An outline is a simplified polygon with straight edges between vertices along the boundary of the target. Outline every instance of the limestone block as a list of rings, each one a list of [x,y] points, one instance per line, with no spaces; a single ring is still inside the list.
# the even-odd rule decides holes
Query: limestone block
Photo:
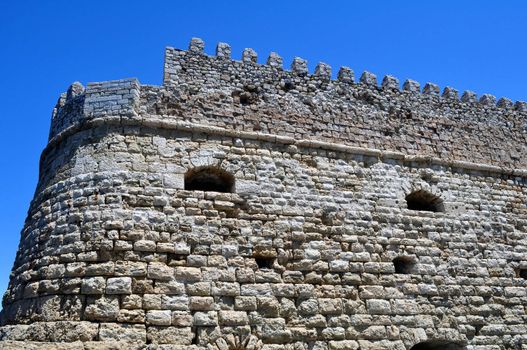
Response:
[[[171,311],[167,310],[151,310],[146,312],[146,319],[147,325],[167,326],[171,325],[172,321],[172,315]]]
[[[189,327],[193,325],[193,315],[185,311],[173,311],[172,314],[172,325],[176,326],[177,327]]]
[[[190,327],[159,327],[151,326],[147,328],[147,340],[154,344],[170,344],[166,349],[182,350],[187,349],[192,349],[186,346],[191,344],[194,337],[194,333],[192,331]],[[178,349],[176,345],[183,345],[185,346]]]
[[[126,295],[121,298],[121,306],[126,309],[138,309],[142,308],[143,301],[142,296],[138,295]]]
[[[226,311],[219,311],[219,321],[220,325],[227,326],[243,326],[248,324],[248,320],[247,313],[242,311],[230,311],[224,310]]]
[[[120,309],[118,314],[117,319],[118,322],[129,323],[144,323],[145,321],[145,311],[143,310],[133,309],[135,310]]]
[[[103,277],[93,277],[89,278],[86,278],[82,280],[81,289],[81,293],[84,294],[104,294],[106,286],[106,279]]]
[[[291,341],[292,335],[290,330],[286,329],[285,324],[285,320],[280,318],[262,319],[262,324],[257,327],[257,335],[261,335],[260,336],[264,343],[287,343]]]
[[[87,297],[87,304],[86,308],[84,312],[85,317],[89,320],[104,321],[115,321],[119,313],[119,301],[118,297],[106,296],[100,297]]]
[[[126,324],[106,323],[101,323],[99,331],[99,339],[102,341],[115,341],[138,342],[146,342],[146,329],[145,325],[130,325]]]
[[[114,278],[108,278],[106,288],[106,293],[109,294],[131,294],[132,292],[132,278],[130,277],[116,277]]]
[[[161,298],[161,307],[162,309],[173,310],[178,310],[182,311],[189,310],[189,298],[186,296],[184,296],[162,295]]]
[[[386,339],[387,335],[386,328],[385,326],[369,326],[368,328],[364,330],[361,334],[364,339],[379,340]]]
[[[214,298],[212,297],[206,297],[194,296],[189,298],[189,306],[190,310],[194,310],[205,311],[212,310],[214,307]]]
[[[338,314],[342,313],[343,308],[342,304],[342,300],[338,298],[319,298],[318,300],[319,312],[322,314]]]
[[[198,312],[194,313],[194,325],[197,326],[217,326],[218,324],[218,317],[217,312],[213,311],[208,311],[210,312]]]
[[[318,313],[319,311],[318,304],[318,300],[314,299],[308,299],[301,302],[298,307],[298,312],[303,315],[313,315]]]
[[[235,298],[235,309],[238,310],[251,311],[255,311],[257,308],[257,298],[253,296],[239,296]]]
[[[185,281],[189,282],[196,281],[200,281],[201,279],[201,270],[200,268],[190,267],[177,267],[175,271],[177,281]]]
[[[369,314],[390,314],[391,312],[391,306],[389,301],[388,300],[376,299],[370,299],[366,301],[366,303],[367,309]]]
[[[148,278],[167,281],[173,279],[174,277],[174,269],[171,267],[166,265],[166,264],[158,262],[152,262],[148,264],[148,270],[147,274]]]

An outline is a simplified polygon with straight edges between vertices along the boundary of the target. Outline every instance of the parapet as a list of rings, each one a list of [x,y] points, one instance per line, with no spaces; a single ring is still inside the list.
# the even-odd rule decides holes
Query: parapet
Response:
[[[527,103],[485,94],[479,96],[471,91],[458,92],[455,88],[445,87],[442,92],[438,85],[430,82],[423,84],[407,78],[401,85],[399,78],[387,75],[379,82],[375,74],[364,71],[357,80],[351,67],[341,67],[335,73],[328,64],[320,62],[311,73],[305,60],[295,56],[288,70],[284,69],[283,58],[271,51],[264,64],[258,63],[257,53],[251,48],[244,49],[239,60],[233,59],[230,45],[219,42],[214,56],[205,54],[205,43],[201,39],[193,38],[187,51],[168,47],[165,52],[164,77],[162,86],[141,85],[136,78],[88,84],[85,90],[79,83],[75,83],[60,98],[54,111],[50,134],[50,141],[65,130],[95,119],[107,120],[111,118],[143,119],[148,120],[161,119],[164,124],[179,123],[285,137],[302,140],[327,142],[342,145],[402,153],[410,156],[439,158],[445,161],[473,162],[506,168],[527,168],[527,161],[520,155],[527,152],[524,131],[527,120]]]
[[[231,47],[225,43],[217,43],[216,56],[209,56],[204,52],[205,44],[200,38],[192,38],[187,51],[168,47],[165,53],[164,78],[164,85],[170,86],[183,82],[189,82],[194,81],[198,84],[206,85],[210,82],[220,86],[230,85],[235,86],[253,79],[265,78],[267,84],[272,85],[289,78],[305,77],[309,81],[330,81],[334,84],[343,83],[354,83],[354,72],[348,67],[340,67],[336,79],[332,79],[332,67],[322,61],[318,63],[312,75],[309,71],[306,60],[296,56],[291,63],[290,70],[283,69],[283,59],[275,52],[270,53],[265,64],[257,64],[258,57],[256,51],[250,48],[243,49],[241,60],[233,60],[231,56]],[[502,98],[498,100],[492,94],[484,94],[478,99],[477,94],[471,91],[464,91],[460,97],[457,90],[448,86],[444,88],[441,95],[439,85],[428,82],[422,88],[420,83],[411,79],[405,79],[401,89],[410,93],[437,96],[445,99],[477,104],[483,106],[517,110],[527,112],[527,103],[522,101],[513,102],[507,98]],[[371,86],[383,90],[400,90],[399,79],[389,75],[383,77],[381,87],[377,83],[377,78],[373,73],[365,71],[357,83]]]
[[[130,116],[137,115],[137,111],[139,106],[140,86],[138,80],[134,78],[102,82],[89,83],[85,89],[79,82],[75,82],[69,87],[67,92],[61,95],[53,111],[49,138],[51,139],[68,127],[84,121],[99,117],[110,116]]]
[[[205,45],[201,39],[193,39],[187,51],[167,47],[165,57],[163,90],[177,92],[175,95],[191,98],[201,96],[202,113],[189,118],[183,113],[164,108],[161,99],[155,100],[156,108],[150,108],[147,101],[146,110],[153,114],[173,114],[190,122],[264,133],[400,152],[411,155],[437,157],[442,159],[475,162],[507,167],[526,167],[527,163],[519,155],[526,151],[523,132],[527,119],[527,103],[520,101],[513,103],[510,99],[484,94],[479,97],[473,91],[466,91],[461,94],[454,88],[446,86],[441,93],[439,85],[428,82],[423,84],[407,78],[401,85],[398,78],[388,75],[379,83],[376,75],[370,72],[363,72],[357,82],[353,70],[347,67],[340,67],[334,75],[330,66],[324,63],[317,64],[314,72],[310,72],[306,60],[295,56],[288,70],[284,69],[283,59],[275,52],[270,53],[264,64],[259,64],[256,52],[252,49],[244,49],[240,60],[232,59],[230,47],[224,43],[218,44],[215,57],[204,53]],[[173,98],[171,104],[185,105]]]

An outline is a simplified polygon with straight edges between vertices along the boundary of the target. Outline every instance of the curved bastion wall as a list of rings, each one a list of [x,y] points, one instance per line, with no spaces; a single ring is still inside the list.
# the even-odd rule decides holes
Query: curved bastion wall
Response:
[[[281,58],[273,52],[265,65],[258,64],[255,52],[246,48],[240,61],[231,60],[230,47],[219,43],[215,57],[204,54],[202,41],[193,38],[188,51],[166,49],[163,86],[144,86],[134,79],[71,86],[54,108],[49,143],[41,157],[39,184],[31,204],[1,312],[0,347],[14,349],[24,346],[36,349],[235,349],[234,342],[243,342],[246,349],[286,350],[402,350],[445,349],[486,350],[525,349],[527,345],[527,219],[524,127],[527,105],[466,92],[459,99],[455,90],[447,87],[441,96],[437,85],[406,81],[400,90],[398,80],[387,76],[379,87],[373,74],[365,72],[356,84],[351,69],[342,67],[333,81],[330,67],[322,63],[310,75],[305,61],[296,57],[290,71],[283,70]]]

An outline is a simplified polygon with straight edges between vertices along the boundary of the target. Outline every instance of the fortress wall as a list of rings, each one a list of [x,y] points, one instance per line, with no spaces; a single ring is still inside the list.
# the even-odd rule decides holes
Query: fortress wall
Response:
[[[57,103],[53,111],[52,119],[49,138],[51,140],[65,130],[97,117],[112,116],[131,116],[136,115],[139,102],[139,98],[140,84],[136,78],[125,79],[112,81],[89,83],[85,89],[80,83],[76,82],[71,85],[66,93],[62,94]]]
[[[0,339],[52,341],[129,340],[203,346],[221,334],[254,334],[266,344],[277,344],[265,349],[285,349],[284,343],[344,349],[407,349],[425,339],[451,340],[480,349],[519,349],[526,340],[527,280],[517,277],[518,268],[527,268],[525,226],[525,190],[522,183],[510,178],[459,172],[446,167],[425,168],[406,165],[395,159],[382,162],[363,155],[187,131],[104,125],[64,139],[55,151],[65,156],[58,163],[52,151],[43,160],[50,175],[34,199],[17,257],[10,286],[4,298],[3,324],[18,324],[2,328]],[[234,194],[183,190],[183,176],[188,169],[204,165],[217,165],[236,176]],[[405,195],[419,187],[441,196],[445,205],[445,213],[416,212],[406,209]],[[393,258],[400,256],[411,258],[416,263],[410,274],[394,273]],[[272,259],[272,268],[260,268],[254,258]]]
[[[407,80],[400,89],[397,79],[387,75],[379,87],[373,74],[365,72],[356,84],[351,69],[343,67],[333,80],[330,67],[321,63],[311,75],[304,60],[296,58],[290,71],[284,71],[282,59],[273,52],[265,65],[257,64],[256,52],[246,48],[240,61],[231,60],[230,46],[219,43],[215,57],[204,55],[202,41],[193,39],[188,52],[167,48],[163,86],[142,85],[135,79],[72,85],[54,108],[49,142],[41,157],[39,183],[28,214],[0,317],[0,348],[15,349],[25,346],[40,350],[77,349],[163,349],[162,343],[175,350],[226,350],[225,342],[250,336],[248,350],[407,350],[424,341],[453,350],[523,350],[527,345],[527,230],[525,136],[526,103],[466,93],[460,98],[455,90],[447,87],[440,97],[438,86]],[[234,177],[233,193],[185,190],[185,174],[204,165],[223,170]],[[422,191],[442,206],[439,212],[410,210],[405,197]]]
[[[419,83],[408,79],[400,90],[398,79],[390,76],[384,78],[380,87],[374,74],[365,72],[356,84],[352,72],[347,66],[340,69],[336,80],[332,80],[331,67],[320,63],[313,74],[309,72],[305,61],[296,57],[289,70],[284,70],[282,59],[273,52],[265,64],[257,64],[255,52],[246,48],[240,61],[231,60],[230,49],[226,44],[218,44],[216,57],[203,54],[203,42],[195,39],[186,52],[168,47],[165,57],[164,86],[160,89],[142,89],[143,103],[149,113],[205,124],[244,130],[250,130],[305,139],[313,139],[357,146],[439,157],[443,159],[460,160],[510,167],[525,167],[525,126],[527,106],[524,102],[513,103],[505,97],[497,102],[493,96],[484,93],[479,100],[474,92],[466,91],[460,99],[455,89],[446,87],[440,97],[438,85],[428,83],[421,89]]]

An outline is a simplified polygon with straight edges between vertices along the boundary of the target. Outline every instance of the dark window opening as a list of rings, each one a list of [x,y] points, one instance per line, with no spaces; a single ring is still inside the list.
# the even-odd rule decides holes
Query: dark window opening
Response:
[[[201,167],[189,170],[186,174],[184,181],[186,190],[194,190],[207,191],[224,192],[228,193],[233,192],[234,186],[234,176],[227,172],[217,167]]]
[[[215,301],[216,305],[218,305],[221,310],[226,309],[232,309],[234,305],[235,301],[235,298],[232,296],[222,296],[218,298],[214,298],[216,299]]]
[[[460,345],[453,342],[443,341],[425,341],[427,342],[422,342],[417,344],[413,346],[410,350],[462,350],[465,348]]]
[[[249,95],[245,94],[241,94],[239,98],[240,102],[240,104],[244,105],[248,105],[250,103],[250,99]]]
[[[411,258],[407,257],[398,257],[393,260],[396,275],[397,274],[410,274],[412,271],[415,265],[415,263]]]
[[[284,91],[288,92],[289,91],[295,88],[295,84],[290,80],[285,80],[283,86]]]
[[[516,270],[516,274],[518,278],[520,278],[527,279],[527,268],[520,268]]]
[[[198,331],[196,327],[193,327],[194,333],[194,335],[192,339],[191,344],[195,345],[199,345],[199,340]]]
[[[435,195],[424,190],[418,190],[411,193],[406,196],[407,205],[408,209],[413,210],[421,211],[442,212],[444,211],[444,207],[443,202],[441,198]]]
[[[262,269],[266,268],[267,269],[271,269],[273,268],[274,260],[276,259],[272,258],[262,257],[256,257],[255,260],[259,268]]]

